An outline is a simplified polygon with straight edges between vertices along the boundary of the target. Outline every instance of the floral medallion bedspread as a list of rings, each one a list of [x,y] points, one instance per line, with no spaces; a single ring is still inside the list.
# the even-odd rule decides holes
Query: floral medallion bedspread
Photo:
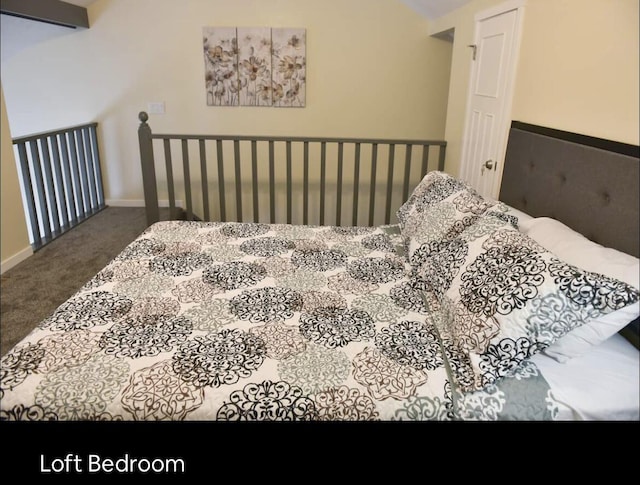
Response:
[[[446,339],[440,338],[437,322],[443,310],[436,297],[415,287],[398,227],[324,227],[233,223],[169,222],[154,224],[78,292],[2,359],[0,375],[1,419],[8,420],[348,420],[554,419],[557,404],[548,385],[533,363],[527,361],[514,373],[479,391],[463,393],[452,378]]]

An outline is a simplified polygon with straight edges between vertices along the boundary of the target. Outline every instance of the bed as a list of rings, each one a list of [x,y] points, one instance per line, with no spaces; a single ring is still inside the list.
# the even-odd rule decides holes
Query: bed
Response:
[[[372,142],[367,164],[357,162],[350,192],[343,187],[341,154],[337,179],[339,190],[353,200],[353,225],[340,226],[342,195],[322,196],[321,210],[332,200],[338,224],[308,222],[314,211],[305,174],[303,195],[295,196],[290,143],[302,142],[306,175],[308,144],[318,140],[286,139],[285,221],[259,222],[260,196],[251,190],[254,221],[244,223],[239,138],[234,138],[236,221],[225,221],[229,186],[222,176],[218,181],[218,212],[211,209],[205,145],[200,141],[200,179],[191,181],[188,139],[211,140],[219,146],[217,137],[153,134],[141,114],[140,145],[150,227],[2,359],[0,382],[2,420],[244,421],[561,420],[639,420],[638,350],[631,343],[637,334],[638,302],[638,150],[632,147],[514,122],[510,134],[499,201],[482,197],[466,183],[444,172],[442,151],[436,168],[429,168],[429,151],[445,143],[422,141],[419,180],[409,192],[407,174],[397,190],[391,182],[397,140]],[[384,210],[375,210],[378,152],[384,144],[387,165]],[[179,139],[183,154],[182,190],[174,187],[170,139]],[[362,219],[357,210],[360,184],[365,165],[371,182],[364,196],[371,211]],[[154,164],[153,138],[165,146],[165,177]],[[167,194],[171,217],[186,219],[159,221],[158,194]],[[321,147],[321,195],[333,184],[324,180],[328,149]],[[260,150],[250,141],[253,167]],[[194,184],[202,188],[201,202],[190,190]],[[279,190],[270,182],[271,208]],[[299,207],[303,223],[291,223]],[[170,183],[166,189],[158,190],[158,181]],[[269,139],[268,158],[275,159]]]

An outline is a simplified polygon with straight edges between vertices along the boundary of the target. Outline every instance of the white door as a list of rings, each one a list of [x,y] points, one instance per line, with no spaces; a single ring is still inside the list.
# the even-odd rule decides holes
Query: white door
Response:
[[[473,61],[462,153],[461,176],[484,196],[498,198],[504,156],[510,121],[509,116],[510,112],[517,51],[519,47],[519,34],[521,19],[521,13],[519,8],[503,9],[498,8],[476,16],[475,42],[471,45]]]

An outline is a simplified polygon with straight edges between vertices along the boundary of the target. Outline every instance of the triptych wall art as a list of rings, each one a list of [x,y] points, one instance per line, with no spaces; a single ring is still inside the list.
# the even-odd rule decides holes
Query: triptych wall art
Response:
[[[287,28],[253,28],[203,27],[203,43],[205,70],[206,99],[209,106],[254,106],[277,107],[304,107],[306,99],[306,30]]]

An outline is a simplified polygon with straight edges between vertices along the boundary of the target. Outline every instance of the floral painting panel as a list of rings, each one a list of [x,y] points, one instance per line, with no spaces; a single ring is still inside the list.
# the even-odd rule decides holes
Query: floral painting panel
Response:
[[[273,28],[271,33],[272,43],[272,93],[273,107],[304,107],[306,100],[306,29]]]
[[[238,58],[237,29],[224,27],[203,27],[203,48],[205,68],[205,79],[207,106],[237,106],[239,102],[238,75]]]
[[[237,28],[238,46],[238,73],[239,105],[244,106],[272,106],[271,87],[271,28]]]

